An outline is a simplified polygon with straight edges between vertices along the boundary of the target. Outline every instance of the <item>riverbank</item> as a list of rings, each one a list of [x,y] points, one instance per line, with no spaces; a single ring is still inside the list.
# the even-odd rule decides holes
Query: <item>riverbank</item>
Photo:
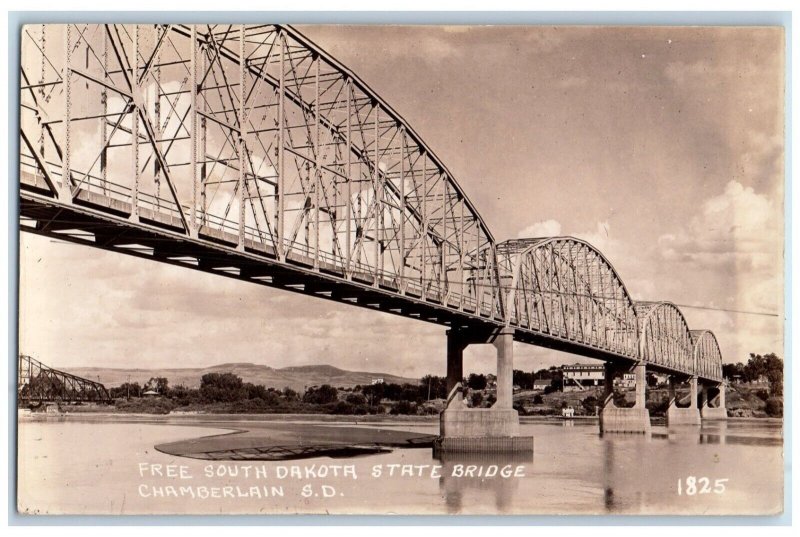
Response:
[[[298,401],[269,405],[259,400],[207,403],[195,403],[180,407],[168,397],[142,397],[144,398],[118,399],[112,404],[83,403],[78,405],[48,404],[33,413],[50,414],[92,414],[168,416],[194,415],[215,416],[252,416],[277,419],[327,419],[335,421],[348,420],[352,422],[413,421],[437,421],[444,404],[443,400],[436,399],[413,405],[405,401],[372,405],[356,405],[340,399],[337,403],[320,404]],[[573,408],[575,419],[596,419],[603,399],[603,389],[599,386],[580,391],[552,392],[547,394],[528,391],[515,393],[514,406],[522,419],[561,419],[563,408]],[[783,402],[782,397],[770,397],[763,386],[736,384],[728,387],[727,406],[729,418],[781,419]],[[664,419],[669,400],[669,392],[664,386],[647,390],[647,406],[654,420]],[[632,404],[634,396],[632,389],[618,393],[617,404]],[[688,390],[678,390],[678,399],[684,404],[688,402]]]
[[[120,421],[130,420],[179,421],[182,417],[194,422],[198,419],[242,421],[302,421],[346,423],[438,423],[439,415],[393,415],[389,414],[371,415],[339,415],[316,413],[209,413],[196,411],[192,412],[172,412],[165,414],[139,413],[108,410],[108,405],[104,411],[101,404],[97,409],[90,411],[73,411],[74,407],[65,407],[65,411],[56,413],[32,412],[26,409],[19,409],[18,414],[19,418],[33,421],[67,417],[91,420],[95,419],[102,420],[114,418]]]

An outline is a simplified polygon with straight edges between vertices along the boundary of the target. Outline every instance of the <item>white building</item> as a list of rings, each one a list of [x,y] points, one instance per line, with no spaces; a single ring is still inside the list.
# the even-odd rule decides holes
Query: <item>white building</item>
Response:
[[[576,363],[576,364],[561,366],[564,382],[564,391],[569,391],[582,390],[591,387],[600,386],[604,383],[605,375],[605,366],[602,364],[584,364]]]

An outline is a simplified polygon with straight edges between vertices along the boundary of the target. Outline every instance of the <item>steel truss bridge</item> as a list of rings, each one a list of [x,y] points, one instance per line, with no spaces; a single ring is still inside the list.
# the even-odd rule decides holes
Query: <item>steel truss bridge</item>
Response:
[[[96,402],[107,403],[111,402],[111,397],[103,384],[51,368],[35,359],[25,355],[20,355],[18,361],[18,372],[17,399],[19,405],[28,405],[49,402],[77,403],[82,402]]]
[[[460,330],[512,329],[516,341],[548,347],[625,366],[644,362],[649,370],[713,382],[722,381],[720,349],[712,332],[691,330],[679,308],[668,302],[635,302],[611,263],[589,243],[570,237],[534,238],[497,242],[449,170],[405,120],[358,77],[293,28],[279,25],[77,25],[26,26],[22,31],[20,217],[24,231],[448,326]]]

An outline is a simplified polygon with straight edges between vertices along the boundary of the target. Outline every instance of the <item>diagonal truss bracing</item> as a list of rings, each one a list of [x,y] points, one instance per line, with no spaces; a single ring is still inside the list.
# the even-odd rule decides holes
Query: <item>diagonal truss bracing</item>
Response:
[[[35,359],[25,355],[20,355],[18,362],[18,379],[17,392],[19,404],[26,404],[46,402],[110,402],[111,398],[105,387],[100,383],[51,368]]]
[[[119,25],[76,24],[27,26],[23,29],[21,87],[21,176],[23,229],[114,250],[452,326],[491,327],[514,326],[518,340],[611,360],[645,360],[668,371],[676,363],[690,374],[696,366],[670,354],[678,348],[666,342],[653,353],[640,340],[643,334],[638,312],[619,276],[601,253],[585,242],[569,238],[527,239],[497,243],[453,176],[407,122],[358,77],[290,26],[272,25]]]

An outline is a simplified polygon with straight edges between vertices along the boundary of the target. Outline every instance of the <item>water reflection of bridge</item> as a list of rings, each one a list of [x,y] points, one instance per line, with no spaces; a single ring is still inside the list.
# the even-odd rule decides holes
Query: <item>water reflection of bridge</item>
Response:
[[[475,495],[481,499],[480,503],[487,513],[508,513],[520,486],[520,480],[525,479],[524,475],[519,475],[520,470],[523,474],[531,471],[530,463],[534,460],[531,453],[482,454],[480,453],[464,454],[440,453],[438,458],[442,466],[439,487],[444,496],[448,512],[454,515],[463,512],[466,503],[470,504],[469,512],[481,514],[474,510],[474,502],[469,502],[466,496]]]
[[[448,327],[448,383],[451,391],[461,379],[464,347],[489,341],[498,347],[498,400],[490,412],[466,412],[455,405],[444,414],[443,435],[513,437],[519,424],[512,406],[513,340],[606,361],[609,380],[620,370],[635,370],[638,381],[635,409],[617,409],[609,399],[603,414],[603,430],[644,431],[649,424],[644,402],[645,369],[692,381],[694,388],[722,385],[721,354],[711,331],[691,331],[678,307],[668,302],[635,302],[609,260],[588,242],[569,237],[528,238],[498,242],[449,170],[411,126],[361,79],[293,28],[279,25],[29,25],[23,30],[20,99],[20,218],[23,231],[442,325]],[[672,414],[674,420],[699,421],[700,408]]]

